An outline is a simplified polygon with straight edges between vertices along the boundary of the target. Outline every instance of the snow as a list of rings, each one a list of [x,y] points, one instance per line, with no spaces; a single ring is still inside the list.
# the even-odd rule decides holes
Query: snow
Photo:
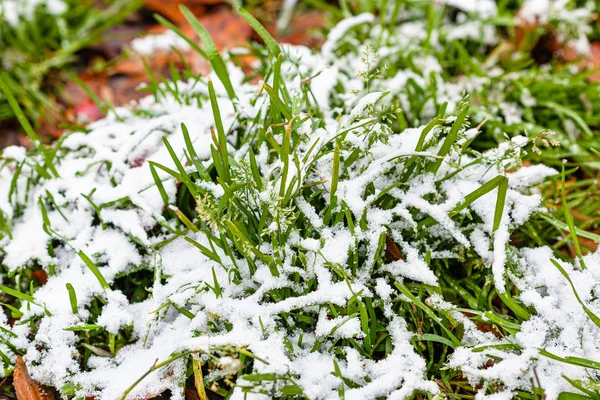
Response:
[[[8,146],[2,150],[2,157],[6,159],[12,159],[18,162],[23,162],[21,161],[25,160],[26,154],[26,150],[24,147],[16,146]]]
[[[375,15],[368,13],[364,13],[362,14],[348,18],[340,22],[328,33],[327,40],[323,44],[321,50],[322,55],[326,60],[330,60],[334,58],[334,53],[338,43],[348,31],[357,26],[375,21]]]
[[[190,44],[173,31],[168,30],[163,33],[157,34],[150,34],[140,38],[137,38],[131,41],[130,45],[133,50],[141,55],[150,55],[157,51],[167,51],[173,48],[184,51],[188,51],[190,48]]]
[[[527,390],[531,387],[531,379],[539,379],[539,383],[544,389],[547,397],[555,399],[563,391],[573,392],[574,388],[562,376],[577,380],[598,379],[597,371],[555,361],[546,357],[540,357],[538,349],[544,349],[560,357],[571,356],[595,360],[600,359],[600,328],[591,321],[577,300],[572,289],[560,272],[550,261],[555,256],[549,247],[522,249],[518,263],[518,273],[523,277],[515,279],[521,292],[519,299],[527,306],[535,310],[537,314],[521,324],[521,328],[517,335],[507,339],[521,347],[518,352],[494,350],[487,352],[498,357],[493,367],[483,367],[488,358],[482,353],[473,353],[467,348],[460,349],[453,356],[449,366],[458,366],[466,373],[470,381],[476,382],[483,377],[487,379],[501,377],[504,386],[508,391]],[[590,296],[592,287],[596,285],[600,276],[600,254],[595,253],[584,257],[589,269],[582,271],[578,270],[573,265],[560,262],[572,280],[578,293],[587,307],[597,315],[600,311],[600,304]],[[474,345],[476,347],[494,343],[487,340]],[[532,376],[536,370],[537,377]]]
[[[549,177],[558,174],[556,170],[547,166],[540,164],[537,165],[525,166],[512,173],[508,173],[507,176],[509,179],[509,186],[513,188],[517,187],[517,185],[521,187],[531,187],[539,184]]]
[[[0,20],[6,21],[9,25],[16,26],[22,18],[29,20],[33,18],[35,10],[41,7],[51,16],[59,16],[67,10],[67,6],[63,0],[3,0],[0,4]]]
[[[587,22],[594,18],[592,13],[589,8],[584,7],[578,8],[569,8],[569,0],[526,0],[522,6],[517,17],[518,22],[531,25],[537,24],[542,25],[555,21],[559,27],[571,29],[576,32],[576,36],[566,41],[560,33],[557,38],[562,42],[566,44],[580,55],[589,56],[590,52],[590,44],[587,35],[591,32]]]
[[[451,6],[458,8],[464,11],[469,13],[473,13],[477,14],[480,18],[491,18],[495,16],[497,12],[497,8],[495,0],[441,0],[441,2],[444,2]]]

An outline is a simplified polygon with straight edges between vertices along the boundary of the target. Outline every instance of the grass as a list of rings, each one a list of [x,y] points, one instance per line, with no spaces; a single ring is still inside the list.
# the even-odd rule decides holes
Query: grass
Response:
[[[111,300],[105,293],[118,290],[142,303],[154,295],[149,291],[139,294],[137,288],[166,288],[173,276],[166,275],[157,259],[171,242],[187,241],[205,257],[198,267],[206,270],[204,281],[188,281],[151,312],[159,323],[206,318],[206,323],[192,336],[219,340],[240,327],[239,318],[212,304],[243,299],[251,307],[281,307],[280,311],[246,321],[248,336],[259,331],[264,338],[281,337],[281,352],[291,363],[305,355],[321,355],[331,361],[321,380],[335,376],[337,397],[355,396],[381,377],[365,368],[357,378],[346,366],[352,356],[366,365],[383,365],[403,347],[398,332],[405,328],[411,351],[404,356],[416,367],[422,361],[422,370],[411,376],[417,387],[404,395],[417,398],[475,398],[476,394],[497,395],[506,389],[501,377],[474,383],[461,368],[448,366],[459,349],[487,355],[483,370],[527,350],[515,338],[525,324],[544,313],[522,302],[520,250],[549,245],[555,258],[545,261],[557,268],[591,322],[599,326],[591,298],[579,293],[569,275],[585,271],[584,255],[598,238],[598,114],[600,85],[587,81],[587,71],[573,73],[561,59],[540,64],[532,55],[542,39],[559,28],[550,23],[517,40],[518,28],[511,24],[519,2],[500,1],[498,16],[484,23],[502,37],[494,49],[473,39],[433,42],[454,12],[428,3],[388,2],[391,19],[382,14],[372,26],[359,25],[348,32],[335,48],[341,78],[335,82],[326,105],[317,101],[310,82],[317,77],[309,59],[298,59],[277,44],[250,14],[239,10],[266,44],[253,46],[257,72],[265,80],[250,97],[232,82],[225,55],[219,54],[201,24],[183,7],[182,11],[202,39],[203,53],[213,66],[215,81],[196,78],[193,91],[165,82],[151,85],[156,103],[196,105],[199,110],[209,110],[214,122],[202,145],[191,132],[195,127],[178,122],[161,139],[170,161],[146,163],[163,210],[151,216],[158,223],[147,231],[151,245],[127,233],[144,261],[119,273],[114,279],[104,277],[103,254],[87,254],[54,231],[49,213],[70,215],[78,201],[61,203],[47,190],[31,201],[26,195],[54,178],[40,165],[20,171],[40,159],[61,161],[83,156],[80,150],[40,148],[23,162],[7,159],[3,168],[14,168],[14,190],[26,190],[13,200],[15,212],[4,220],[3,232],[13,232],[9,223],[21,221],[32,202],[43,213],[43,229],[49,233],[48,253],[71,251],[80,258],[103,288],[79,305],[76,281],[66,284],[70,311],[80,322],[64,329],[74,333],[78,367],[85,372],[93,370],[92,356],[110,358],[130,347],[153,340],[134,332],[135,322],[120,326],[116,334],[97,322]],[[177,375],[179,388],[192,384],[200,398],[228,398],[235,390],[286,399],[310,397],[303,373],[291,368],[286,373],[270,369],[278,360],[251,347],[232,344],[176,351],[141,372],[120,395],[123,400],[157,370]],[[3,274],[2,303],[17,321],[31,330],[26,340],[35,340],[40,324],[50,313],[29,313],[40,285],[32,276],[37,269],[52,270],[38,259]],[[545,179],[539,188],[548,211],[537,211],[522,225],[508,218],[514,193],[531,194],[537,189],[514,190],[506,174],[525,164],[557,166],[563,173]],[[560,399],[599,398],[598,360],[540,350],[536,358],[587,368],[587,380],[563,376],[573,389],[560,394]],[[102,210],[133,210],[132,198],[96,204],[91,193],[80,200],[97,229],[119,231],[120,227],[103,219]],[[489,247],[507,259],[502,275],[468,243],[478,229],[491,242]],[[393,20],[406,17],[423,24],[424,38],[403,42]],[[343,287],[349,296],[304,303],[298,307],[284,306],[320,293],[325,283],[321,274],[328,274],[332,292]],[[25,351],[14,343],[8,324],[1,351],[6,376],[11,374],[10,358]],[[525,399],[544,398],[547,389],[525,377],[514,396]],[[377,11],[376,2],[340,2],[340,16]],[[58,390],[67,398],[83,398],[93,390],[72,379]],[[395,154],[393,146],[409,135],[409,128],[418,128],[413,151]],[[326,244],[345,233],[347,253],[339,260]],[[501,54],[496,63],[504,69],[497,75],[491,74],[485,60],[507,48],[517,55]],[[477,330],[484,330],[504,341],[470,344]],[[464,79],[476,82],[467,92],[447,93]],[[352,112],[358,101],[382,91],[358,113]],[[513,104],[521,114],[516,123],[505,111]],[[427,71],[419,61],[437,62],[442,68]],[[352,71],[351,60],[359,59],[363,48],[361,71]],[[253,116],[244,111],[245,100],[259,109]],[[221,366],[228,357],[236,361],[233,372]],[[354,323],[357,332],[350,336],[341,333]],[[407,77],[402,85],[393,87],[395,76]],[[432,274],[438,281],[433,285],[419,268]],[[233,117],[223,112],[227,100],[232,105]],[[188,287],[194,293],[187,297],[175,296]],[[327,321],[336,321],[330,328],[315,333]],[[415,192],[429,184],[433,189],[417,196]],[[440,394],[436,396],[424,380],[431,381]],[[476,207],[486,201],[487,217]],[[344,85],[358,75],[359,86]],[[397,50],[377,55],[377,47]],[[261,285],[265,282],[286,282],[280,286]],[[382,149],[394,156],[382,161]],[[394,268],[407,263],[409,271]],[[468,183],[469,190],[453,190]]]
[[[0,121],[9,121],[19,116],[10,102],[9,96],[16,98],[22,110],[29,120],[37,124],[41,117],[56,122],[60,119],[56,100],[60,93],[62,86],[68,79],[67,74],[73,71],[73,66],[80,50],[98,41],[102,32],[119,22],[137,7],[137,3],[128,1],[112,0],[95,6],[89,1],[66,0],[65,11],[58,15],[52,15],[44,5],[39,5],[32,10],[30,16],[20,16],[17,23],[10,23],[2,17],[3,22],[0,26],[0,55],[4,70],[1,79],[3,88],[0,92]]]

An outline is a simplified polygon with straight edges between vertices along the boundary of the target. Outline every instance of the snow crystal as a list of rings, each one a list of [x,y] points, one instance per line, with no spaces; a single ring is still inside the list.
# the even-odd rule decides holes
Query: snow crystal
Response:
[[[141,55],[149,55],[157,51],[167,51],[173,48],[184,51],[190,50],[190,44],[173,31],[168,30],[163,33],[157,34],[150,34],[143,37],[134,39],[130,44],[132,49]]]

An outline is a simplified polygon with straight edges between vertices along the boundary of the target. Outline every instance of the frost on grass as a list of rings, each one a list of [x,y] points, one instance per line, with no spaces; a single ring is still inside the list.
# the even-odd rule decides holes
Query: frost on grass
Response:
[[[535,185],[556,171],[544,166],[521,167],[521,157],[540,137],[517,135],[482,153],[469,147],[480,132],[473,118],[508,119],[504,100],[473,110],[464,92],[476,94],[499,83],[490,78],[464,77],[448,82],[443,79],[443,68],[433,55],[413,57],[412,68],[391,71],[382,64],[403,65],[402,54],[414,53],[427,37],[423,18],[413,21],[413,27],[384,32],[370,13],[347,19],[332,30],[320,54],[303,47],[283,46],[280,61],[257,66],[265,80],[252,84],[233,63],[205,78],[154,85],[154,94],[131,107],[112,110],[108,117],[64,138],[49,153],[25,155],[16,148],[5,149],[0,179],[5,281],[4,292],[20,299],[20,307],[10,309],[14,322],[3,316],[0,349],[6,375],[17,354],[23,354],[34,379],[57,388],[67,397],[142,398],[169,388],[174,399],[182,399],[192,353],[199,354],[206,387],[235,399],[304,396],[313,399],[404,399],[418,393],[443,393],[423,353],[437,343],[452,353],[446,366],[463,373],[482,396],[502,398],[543,385],[549,398],[574,387],[562,376],[584,380],[594,372],[568,361],[583,356],[598,360],[598,328],[590,316],[600,312],[593,293],[598,277],[598,255],[586,256],[587,269],[555,260],[548,248],[515,249],[509,235],[542,208]],[[467,298],[468,315],[444,298],[455,274],[485,274],[488,291],[493,289],[524,321],[520,324],[477,305],[479,300]],[[499,325],[507,334],[501,339],[480,331],[468,314]],[[49,280],[41,287],[30,280],[31,270],[46,270]],[[474,22],[490,17],[493,6],[475,12]],[[375,49],[368,38],[386,36],[386,45]],[[422,102],[418,97],[435,83],[435,96]],[[506,290],[507,283],[518,288],[518,297]],[[408,127],[402,113],[415,123]]]

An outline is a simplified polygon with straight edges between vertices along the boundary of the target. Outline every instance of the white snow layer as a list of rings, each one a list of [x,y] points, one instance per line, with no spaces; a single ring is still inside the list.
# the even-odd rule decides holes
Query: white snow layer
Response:
[[[4,20],[7,23],[14,26],[19,23],[20,18],[31,19],[35,10],[39,7],[44,7],[47,14],[54,15],[59,15],[63,13],[67,10],[67,5],[61,0],[2,0],[0,3],[0,21]]]
[[[168,30],[163,33],[157,34],[149,34],[143,37],[134,39],[130,44],[133,50],[142,55],[148,55],[158,50],[167,51],[173,48],[180,50],[186,51],[190,49],[189,43],[187,42],[173,31]]]

